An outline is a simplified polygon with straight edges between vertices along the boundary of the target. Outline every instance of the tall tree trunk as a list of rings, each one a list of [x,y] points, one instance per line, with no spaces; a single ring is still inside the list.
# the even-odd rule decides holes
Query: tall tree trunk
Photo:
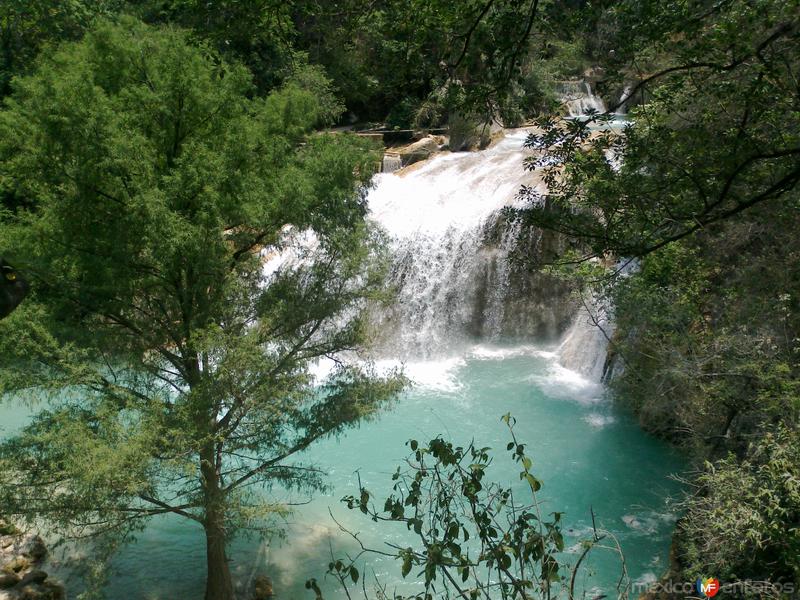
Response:
[[[231,574],[225,550],[226,541],[224,529],[219,523],[207,522],[205,526],[207,549],[207,578],[205,600],[234,600],[234,595]]]
[[[207,545],[207,578],[205,600],[234,600],[234,595],[231,575],[225,549],[226,543],[224,500],[214,460],[214,449],[213,444],[201,453],[201,470],[203,478],[205,497],[205,521],[204,525]]]

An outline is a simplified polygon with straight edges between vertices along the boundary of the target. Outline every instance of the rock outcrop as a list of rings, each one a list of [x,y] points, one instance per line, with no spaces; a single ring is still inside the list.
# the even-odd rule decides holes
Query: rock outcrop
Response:
[[[0,600],[62,600],[66,597],[64,587],[59,582],[51,580],[46,572],[41,568],[47,555],[46,545],[39,535],[22,533],[12,526],[0,521]]]
[[[387,154],[395,155],[399,157],[403,167],[428,158],[440,150],[444,140],[437,136],[428,136],[406,146],[391,149]]]

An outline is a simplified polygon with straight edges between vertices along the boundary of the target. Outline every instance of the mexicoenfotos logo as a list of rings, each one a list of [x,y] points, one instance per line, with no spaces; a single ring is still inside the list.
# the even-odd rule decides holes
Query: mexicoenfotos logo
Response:
[[[697,592],[701,595],[707,598],[710,598],[716,595],[720,588],[719,580],[715,578],[710,577],[708,578],[698,578],[695,585]]]

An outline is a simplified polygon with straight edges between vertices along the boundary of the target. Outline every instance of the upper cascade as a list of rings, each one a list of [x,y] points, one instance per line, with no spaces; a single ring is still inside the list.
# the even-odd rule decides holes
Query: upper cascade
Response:
[[[591,112],[598,113],[602,113],[606,111],[606,106],[603,100],[595,94],[590,83],[584,80],[578,81],[566,81],[561,83],[560,90],[562,101],[566,108],[569,116],[574,117],[584,116]]]
[[[525,130],[512,130],[494,146],[479,152],[441,154],[404,172],[378,175],[375,189],[368,195],[371,218],[385,229],[391,237],[393,259],[389,285],[396,289],[398,295],[392,307],[376,312],[372,320],[380,335],[379,349],[389,356],[421,358],[444,354],[473,341],[499,341],[507,339],[556,339],[570,319],[571,308],[564,298],[564,286],[551,277],[516,266],[511,257],[516,249],[534,257],[554,241],[538,232],[522,229],[518,223],[508,223],[501,209],[515,205],[520,184],[543,187],[537,175],[523,170]]]

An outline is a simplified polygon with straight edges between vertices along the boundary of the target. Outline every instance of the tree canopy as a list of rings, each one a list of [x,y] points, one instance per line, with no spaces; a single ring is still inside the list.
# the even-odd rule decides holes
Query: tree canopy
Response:
[[[319,358],[362,347],[364,302],[380,295],[383,267],[378,235],[365,224],[364,190],[378,160],[368,143],[348,135],[311,134],[325,102],[291,80],[264,98],[254,96],[249,72],[222,59],[210,48],[188,44],[186,32],[123,20],[118,24],[102,24],[78,43],[64,45],[44,59],[35,74],[17,80],[0,119],[1,185],[31,205],[4,228],[4,241],[25,264],[35,290],[29,301],[0,325],[0,395],[13,394],[46,402],[28,427],[0,448],[6,479],[0,493],[4,513],[32,518],[43,515],[62,533],[77,536],[107,532],[124,537],[151,515],[172,512],[204,527],[208,543],[208,598],[231,598],[232,590],[224,546],[237,529],[268,530],[272,513],[284,511],[263,490],[273,485],[312,489],[322,483],[313,468],[294,458],[307,446],[376,412],[403,384],[396,376],[377,377],[364,367],[340,365],[321,387],[315,387],[308,369]]]
[[[573,241],[570,250],[560,257],[559,271],[573,273],[613,314],[617,329],[610,346],[617,366],[612,385],[620,402],[633,408],[644,427],[692,450],[700,475],[689,480],[693,490],[676,535],[677,581],[711,572],[738,579],[796,581],[798,566],[794,533],[798,522],[792,496],[764,465],[765,456],[796,457],[798,417],[800,413],[798,346],[800,335],[796,233],[799,221],[797,184],[800,180],[800,128],[796,72],[800,66],[800,8],[795,1],[732,2],[617,2],[600,11],[595,23],[607,36],[592,51],[607,52],[605,86],[626,81],[634,104],[627,127],[612,126],[612,114],[595,114],[580,122],[544,117],[527,143],[533,152],[526,167],[542,172],[548,188],[546,193],[523,187],[520,196],[532,204],[516,215],[522,222],[558,232]],[[750,494],[749,482],[762,487]],[[782,471],[790,480],[793,467]]]
[[[649,100],[633,112],[634,125],[622,137],[613,133],[598,134],[585,123],[572,123],[566,127],[549,117],[540,122],[545,132],[531,137],[529,145],[550,149],[546,157],[533,156],[528,165],[530,169],[544,168],[548,173],[547,206],[528,212],[531,223],[584,239],[590,255],[641,256],[764,202],[795,202],[792,192],[800,179],[800,128],[797,111],[797,89],[793,79],[800,55],[797,7],[792,2],[730,3],[709,10],[703,3],[689,3],[682,12],[646,1],[631,15],[633,3],[621,3],[613,14],[623,23],[642,24],[642,12],[654,21],[645,32],[651,42],[643,59],[634,51],[635,60],[643,61],[629,95],[646,92]],[[524,189],[522,195],[535,200],[536,192]]]

